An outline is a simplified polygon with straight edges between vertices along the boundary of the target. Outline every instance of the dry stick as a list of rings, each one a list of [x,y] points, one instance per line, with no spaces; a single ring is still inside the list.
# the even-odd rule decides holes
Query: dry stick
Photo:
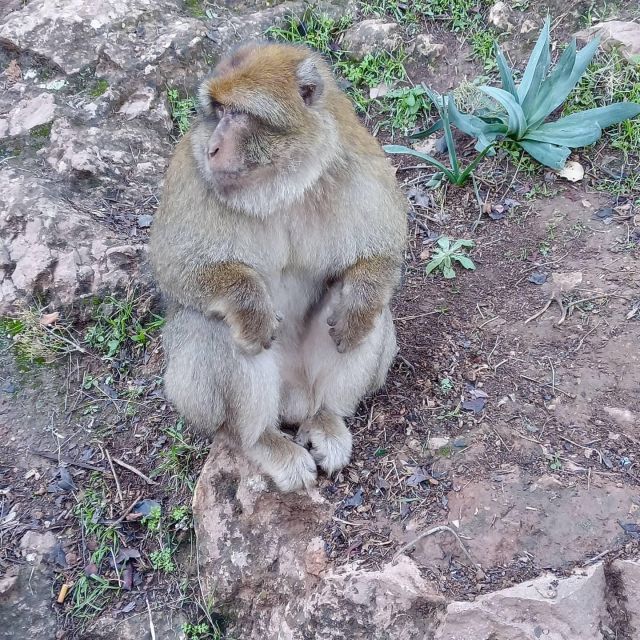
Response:
[[[124,502],[122,493],[118,477],[115,470],[109,451],[105,447],[105,454],[113,475],[120,504],[121,508],[124,509]]]
[[[545,313],[552,303],[554,298],[550,298],[547,302],[543,308],[538,312],[524,321],[524,324],[527,324],[532,321],[536,319]]]
[[[549,387],[553,386],[549,383],[543,382],[530,377],[520,373],[520,377],[521,377],[532,382],[537,384],[541,386]],[[576,396],[557,387],[556,386],[556,390],[566,396],[574,400]]]
[[[98,472],[109,475],[109,472],[101,468],[91,464],[59,456],[56,454],[48,452],[36,450],[30,450],[31,453],[38,456],[55,462],[59,464],[62,463],[84,469]]]
[[[130,505],[122,514],[117,520],[110,524],[110,527],[114,527],[124,520],[134,508],[139,501],[143,494],[142,492],[138,492],[134,500]]]
[[[578,344],[573,350],[573,352],[575,352],[579,351],[582,346],[583,346],[585,339],[600,327],[603,323],[604,322],[601,322],[596,325],[581,338]]]
[[[450,527],[446,525],[439,525],[421,534],[416,538],[410,542],[402,546],[392,559],[392,564],[395,564],[400,555],[423,539],[434,534],[442,532],[449,532],[453,534],[464,553],[473,566],[477,566],[477,564],[472,557],[466,548],[458,534]]]
[[[158,483],[147,476],[137,468],[133,466],[128,464],[117,458],[112,458],[113,462],[126,469],[134,473],[144,480],[148,484],[153,485],[157,485]]]
[[[147,606],[149,618],[149,624],[150,628],[151,640],[156,640],[155,629],[152,617],[152,613],[148,598],[145,598]]]

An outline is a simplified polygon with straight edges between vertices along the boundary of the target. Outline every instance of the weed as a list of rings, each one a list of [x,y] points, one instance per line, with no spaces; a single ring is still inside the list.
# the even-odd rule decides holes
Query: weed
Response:
[[[47,318],[47,314],[43,314],[44,308],[29,307],[24,309],[14,316],[0,318],[0,331],[12,340],[17,360],[21,366],[50,364],[58,359],[76,351],[83,351],[69,327],[61,321],[50,322]]]
[[[156,477],[164,474],[169,476],[169,480],[172,485],[176,489],[186,485],[192,492],[195,486],[197,462],[207,455],[207,449],[190,443],[184,430],[184,422],[181,418],[176,425],[166,430],[165,433],[169,439],[169,443],[162,449],[159,455],[162,460],[151,476]]]
[[[113,595],[120,590],[120,581],[107,579],[101,575],[102,566],[106,561],[115,559],[121,545],[116,531],[111,527],[105,526],[102,522],[108,504],[105,494],[105,489],[100,478],[94,477],[90,481],[90,485],[74,508],[74,514],[78,519],[83,532],[83,539],[89,542],[93,549],[88,560],[87,567],[91,567],[92,571],[87,571],[76,580],[73,588],[70,615],[82,619],[90,619],[99,614]]]
[[[182,626],[182,630],[185,635],[186,640],[221,640],[221,633],[217,626],[212,627],[209,623],[204,622],[197,624],[186,623]]]
[[[169,574],[174,572],[177,569],[173,559],[170,547],[166,546],[159,550],[153,551],[149,554],[150,561],[154,570]]]
[[[86,331],[84,339],[86,343],[97,350],[107,359],[113,359],[124,347],[129,346],[139,349],[144,348],[164,323],[164,318],[149,312],[146,305],[147,300],[138,297],[133,293],[129,293],[123,300],[109,295],[101,304],[98,300],[93,313],[95,323]]]
[[[185,0],[185,7],[190,15],[196,18],[202,18],[206,17],[206,13],[204,9],[203,4],[201,0]]]
[[[386,51],[368,54],[359,62],[347,60],[338,62],[336,67],[345,77],[357,87],[374,87],[380,84],[390,85],[400,80],[406,80],[407,75],[404,63],[407,58],[406,53],[401,49],[391,53]]]
[[[352,23],[352,18],[348,15],[336,20],[312,7],[308,7],[301,17],[293,16],[287,17],[282,26],[268,28],[266,35],[274,39],[297,44],[303,44],[311,47],[331,58],[337,58],[340,54],[340,49],[336,43],[339,37]]]
[[[181,505],[174,507],[170,515],[171,525],[176,530],[187,531],[193,528],[193,522],[191,508],[185,505]]]
[[[562,468],[562,462],[559,455],[557,454],[552,454],[548,464],[550,470],[556,471],[560,471]]]
[[[471,44],[473,52],[478,59],[482,62],[485,71],[492,71],[497,69],[497,65],[495,53],[495,44],[497,36],[491,29],[481,29],[471,34]]]
[[[108,90],[109,86],[107,80],[103,79],[96,79],[89,91],[90,97],[97,98],[103,95]]]
[[[589,66],[576,87],[569,96],[564,107],[564,113],[568,115],[588,109],[601,107],[624,101],[640,103],[640,66],[627,63],[616,49],[615,50],[609,53],[600,54]],[[612,146],[621,150],[626,154],[633,152],[637,153],[640,148],[640,119],[636,119],[623,121],[607,131],[607,135],[611,142]]]
[[[440,390],[445,395],[452,391],[454,387],[453,382],[448,378],[443,378],[440,382],[439,384]]]
[[[193,118],[196,113],[196,103],[194,98],[188,95],[182,95],[178,89],[170,87],[167,91],[167,96],[172,120],[180,136],[184,135],[189,129]]]
[[[407,87],[393,90],[389,92],[384,96],[382,113],[387,113],[391,115],[390,123],[392,131],[398,129],[405,133],[415,128],[418,119],[427,115],[431,104],[426,91],[421,85],[414,87]]]
[[[538,248],[538,252],[544,257],[548,256],[551,252],[551,246],[549,242],[545,240],[541,241],[540,242]]]
[[[160,506],[155,506],[150,509],[149,514],[144,516],[141,521],[142,524],[146,526],[148,531],[152,533],[160,533],[162,513]]]
[[[454,266],[454,261],[459,263],[464,269],[471,270],[475,270],[475,265],[470,257],[463,252],[463,248],[470,248],[474,247],[474,241],[461,239],[453,242],[447,237],[441,237],[437,242],[438,247],[436,249],[431,260],[425,269],[427,275],[435,271],[440,271],[446,279],[451,279],[456,277]]]
[[[36,127],[35,127],[30,130],[30,136],[38,142],[44,143],[44,140],[50,137],[53,122],[49,122]]]

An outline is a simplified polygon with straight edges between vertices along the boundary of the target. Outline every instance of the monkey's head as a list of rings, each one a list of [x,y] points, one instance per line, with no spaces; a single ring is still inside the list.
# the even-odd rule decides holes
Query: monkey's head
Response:
[[[192,145],[198,167],[203,177],[220,198],[235,208],[263,217],[298,199],[315,183],[326,168],[336,159],[338,151],[335,111],[337,99],[342,108],[344,97],[336,86],[330,70],[318,55],[305,48],[278,44],[252,44],[241,47],[217,65],[212,75],[202,83],[199,92],[199,104],[201,116],[192,129]]]

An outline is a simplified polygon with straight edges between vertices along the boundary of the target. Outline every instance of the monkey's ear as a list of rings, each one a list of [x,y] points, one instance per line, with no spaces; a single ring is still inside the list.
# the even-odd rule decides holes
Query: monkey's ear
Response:
[[[322,94],[324,89],[324,81],[314,59],[310,57],[302,61],[298,67],[297,74],[297,78],[300,96],[308,107],[316,103]]]
[[[196,102],[196,108],[199,113],[206,116],[212,116],[219,105],[211,95],[209,86],[212,78],[208,78],[201,83],[198,92],[198,99]]]

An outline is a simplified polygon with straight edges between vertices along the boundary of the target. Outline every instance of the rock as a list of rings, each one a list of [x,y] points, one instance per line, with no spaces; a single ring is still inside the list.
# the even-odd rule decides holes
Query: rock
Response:
[[[504,32],[510,31],[514,28],[510,21],[512,11],[510,7],[507,3],[500,0],[491,6],[488,15],[488,22],[492,25],[499,31]]]
[[[520,29],[520,34],[526,34],[536,30],[538,26],[533,20],[529,19],[525,19],[522,23]]]
[[[309,494],[283,494],[270,490],[267,481],[253,465],[217,438],[201,474],[194,496],[193,511],[199,547],[200,571],[206,596],[213,598],[217,605],[230,612],[231,626],[228,635],[246,640],[291,640],[302,637],[365,640],[416,640],[431,636],[445,605],[411,559],[402,556],[396,565],[385,563],[377,570],[367,570],[354,563],[334,568],[328,563],[323,541],[318,534],[331,522],[335,507],[322,499],[316,489]]]
[[[559,579],[551,574],[499,591],[478,597],[474,602],[455,602],[448,605],[445,621],[435,636],[435,640],[567,640],[571,639],[590,640],[603,640],[601,629],[603,625],[611,626],[611,622],[606,603],[606,584],[604,568],[602,564],[574,572],[569,578]]]
[[[615,560],[612,564],[614,587],[618,591],[617,596],[618,602],[622,601],[621,603],[626,614],[629,618],[629,622],[636,634],[640,634],[640,559],[634,560]]]
[[[615,421],[621,426],[633,424],[637,422],[637,418],[635,414],[631,411],[629,409],[613,407],[603,407],[604,411]]]
[[[53,607],[52,590],[53,575],[43,560],[56,548],[58,541],[52,532],[41,533],[36,531],[28,531],[20,540],[20,547],[25,560],[25,565],[10,567],[0,583],[0,640],[50,640],[55,637],[57,626],[57,616]]]
[[[581,42],[585,42],[596,36],[602,37],[601,48],[604,50],[609,51],[613,49],[619,49],[624,57],[628,60],[635,63],[640,63],[640,23],[629,21],[612,20],[599,23],[579,32],[575,34],[576,38]]]
[[[420,34],[416,37],[415,44],[415,51],[424,59],[428,61],[433,61],[442,55],[445,49],[445,45],[433,42],[431,35],[427,34]]]
[[[0,139],[9,136],[17,136],[22,134],[37,126],[50,122],[53,118],[56,110],[56,107],[53,94],[43,92],[33,98],[22,100],[12,109],[4,119],[0,119]]]
[[[361,61],[366,55],[385,51],[390,52],[400,47],[403,41],[401,30],[398,24],[380,19],[370,19],[357,23],[343,34],[342,46],[351,60]]]
[[[447,446],[450,442],[451,438],[444,436],[446,437],[433,437],[429,438],[427,445],[428,449],[432,451],[437,451],[442,448]]]
[[[154,89],[150,87],[141,87],[122,105],[118,111],[119,114],[123,115],[129,120],[137,117],[143,113],[147,113],[150,109],[156,96],[156,93]]]
[[[152,636],[149,623],[149,618],[147,613],[132,615],[124,620],[109,616],[100,617],[90,629],[90,636],[91,640],[132,640],[152,640],[156,638],[164,640],[186,640],[187,636],[182,628],[187,621],[180,612],[173,613],[151,608],[155,636]]]

